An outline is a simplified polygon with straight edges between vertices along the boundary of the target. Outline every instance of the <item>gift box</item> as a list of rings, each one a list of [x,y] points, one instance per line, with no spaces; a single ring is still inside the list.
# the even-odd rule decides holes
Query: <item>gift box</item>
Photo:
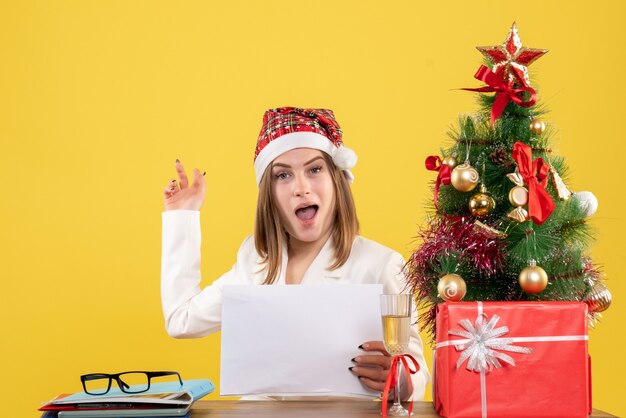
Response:
[[[434,371],[433,396],[436,410],[439,415],[450,418],[491,417],[506,418],[551,417],[587,417],[591,411],[590,359],[588,353],[587,304],[575,302],[447,302],[438,305],[436,321],[436,345]]]

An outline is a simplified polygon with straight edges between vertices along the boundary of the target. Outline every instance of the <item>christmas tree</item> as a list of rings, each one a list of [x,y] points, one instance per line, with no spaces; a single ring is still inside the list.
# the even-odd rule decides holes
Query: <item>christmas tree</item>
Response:
[[[436,304],[445,301],[586,301],[589,305],[589,322],[592,326],[610,303],[611,297],[598,267],[590,260],[589,249],[594,237],[587,220],[597,210],[597,201],[591,192],[572,193],[566,186],[567,168],[564,158],[554,155],[550,143],[556,131],[543,120],[544,110],[537,102],[537,93],[531,84],[527,67],[548,51],[523,47],[514,22],[503,44],[490,47],[478,47],[490,66],[482,65],[474,77],[485,83],[484,87],[463,89],[478,93],[479,110],[474,116],[461,116],[448,134],[452,141],[440,156],[431,156],[426,159],[426,169],[438,172],[433,187],[433,202],[427,226],[419,232],[420,246],[411,256],[406,266],[410,284],[420,309],[422,326],[434,337]]]

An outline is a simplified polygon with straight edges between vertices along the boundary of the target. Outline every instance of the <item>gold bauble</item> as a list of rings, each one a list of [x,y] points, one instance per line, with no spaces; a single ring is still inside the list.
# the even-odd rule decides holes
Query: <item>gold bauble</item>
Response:
[[[590,312],[602,312],[609,308],[612,300],[612,296],[608,288],[603,284],[597,281],[592,287],[590,291],[586,294],[584,298],[584,302],[588,304]]]
[[[519,275],[519,284],[523,291],[530,294],[536,294],[542,292],[546,287],[548,283],[548,276],[544,269],[538,266],[533,261],[530,265],[522,270]]]
[[[454,169],[458,164],[458,160],[456,156],[447,156],[449,157],[445,157],[442,161],[442,163],[450,167],[450,169]]]
[[[442,299],[446,301],[459,301],[465,296],[467,288],[464,279],[460,276],[456,274],[447,274],[442,277],[439,280],[437,288],[438,292],[438,296]]]
[[[495,200],[488,194],[485,186],[481,184],[480,192],[472,196],[468,204],[469,208],[471,214],[477,218],[482,219],[486,218],[492,213],[495,208]]]
[[[522,186],[514,186],[510,191],[508,196],[509,200],[512,205],[517,207],[524,206],[528,203],[528,192],[526,188]]]
[[[543,120],[536,118],[532,118],[530,124],[530,130],[533,134],[538,135],[542,134],[545,131],[546,127],[545,123]]]
[[[451,183],[455,189],[459,191],[466,192],[473,190],[477,186],[479,179],[478,171],[467,162],[457,166],[452,170],[451,177]]]

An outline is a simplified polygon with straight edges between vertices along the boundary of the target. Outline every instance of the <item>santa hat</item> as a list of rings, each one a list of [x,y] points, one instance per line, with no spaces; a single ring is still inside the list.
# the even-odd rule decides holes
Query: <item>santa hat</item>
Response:
[[[342,137],[342,132],[331,110],[325,109],[304,109],[292,107],[283,107],[267,110],[264,115],[262,128],[259,135],[255,152],[254,163],[257,184],[259,184],[264,173],[273,160],[285,152],[298,148],[311,148],[320,150],[331,156],[334,163],[337,167],[343,170],[350,184],[354,181],[354,177],[350,170],[356,163],[357,157],[353,150],[343,146]]]

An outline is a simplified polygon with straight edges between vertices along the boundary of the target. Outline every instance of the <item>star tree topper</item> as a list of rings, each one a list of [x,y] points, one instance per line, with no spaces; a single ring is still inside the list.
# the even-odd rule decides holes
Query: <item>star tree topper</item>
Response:
[[[505,81],[520,84],[529,88],[530,84],[527,66],[549,51],[547,50],[522,47],[522,43],[517,30],[516,24],[514,22],[503,44],[495,46],[476,47],[487,59],[494,64],[492,71],[501,77]]]

